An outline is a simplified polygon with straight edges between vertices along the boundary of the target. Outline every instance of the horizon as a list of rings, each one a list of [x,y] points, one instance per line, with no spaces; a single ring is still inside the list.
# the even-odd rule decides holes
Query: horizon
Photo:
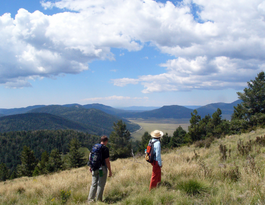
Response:
[[[236,102],[237,100],[234,101],[226,103],[224,102],[219,102],[211,103],[203,105],[183,105],[171,104],[165,105],[167,104],[160,106],[143,106],[139,105],[135,106],[119,107],[109,105],[100,103],[96,103],[82,104],[76,103],[58,104],[45,104],[47,105],[42,104],[38,104],[32,105],[21,107],[16,107],[6,108],[0,107],[0,111],[2,109],[21,109],[29,107],[38,106],[51,106],[56,105],[60,106],[71,105],[81,105],[79,106],[91,105],[95,104],[107,106],[117,109],[126,109],[135,107],[146,108],[152,108],[156,109],[160,108],[164,106],[174,106],[174,105],[178,106],[182,106],[187,108],[191,107],[202,107],[211,104],[216,104],[221,103],[230,104]],[[191,109],[193,108],[189,108]]]
[[[203,0],[184,1],[178,0],[145,0],[88,1],[76,0],[44,0],[40,1],[30,0],[10,0],[1,4],[0,13],[0,86],[0,107],[7,109],[37,105],[64,104],[73,104],[73,100],[80,105],[95,103],[105,104],[114,107],[136,106],[159,107],[164,105],[199,106],[219,102],[230,103],[238,100],[237,92],[242,92],[249,81],[254,79],[258,73],[265,70],[265,35],[262,31],[265,26],[265,22],[260,19],[265,19],[265,4],[262,0],[245,1],[244,3],[225,0],[225,4],[216,0],[211,1]]]

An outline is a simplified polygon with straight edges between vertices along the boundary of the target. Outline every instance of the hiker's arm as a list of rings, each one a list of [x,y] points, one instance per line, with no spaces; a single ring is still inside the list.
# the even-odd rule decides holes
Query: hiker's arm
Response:
[[[161,167],[162,167],[161,152],[161,144],[159,143],[157,143],[156,156],[157,156],[156,159],[158,161],[158,165]]]
[[[107,158],[106,160],[105,158],[106,165],[109,171],[109,177],[113,176],[112,175],[111,167],[109,158]]]

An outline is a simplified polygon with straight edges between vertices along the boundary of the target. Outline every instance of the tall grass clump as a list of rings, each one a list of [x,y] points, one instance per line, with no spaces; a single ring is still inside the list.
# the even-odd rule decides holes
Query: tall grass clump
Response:
[[[193,195],[202,194],[207,192],[207,188],[203,183],[198,181],[195,179],[188,179],[190,180],[181,181],[177,186],[177,188],[185,192],[189,195]]]

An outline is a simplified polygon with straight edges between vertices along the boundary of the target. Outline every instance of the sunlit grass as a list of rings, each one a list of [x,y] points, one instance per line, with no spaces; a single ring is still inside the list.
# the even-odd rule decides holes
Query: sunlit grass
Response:
[[[104,194],[105,203],[124,205],[128,204],[132,205],[147,204],[153,205],[166,204],[265,204],[265,182],[264,178],[265,170],[265,147],[253,146],[253,150],[249,156],[243,156],[238,153],[237,148],[237,143],[240,139],[246,142],[248,139],[255,140],[257,136],[264,136],[265,130],[260,129],[255,132],[239,135],[226,136],[225,138],[216,140],[212,143],[209,149],[191,147],[182,147],[162,155],[163,164],[162,173],[162,182],[159,188],[149,191],[149,186],[152,168],[143,158],[118,159],[112,163],[113,177],[108,179]],[[91,175],[87,167],[69,170],[49,175],[32,178],[25,177],[0,183],[0,204],[79,204],[86,204],[88,194],[91,181]],[[231,155],[225,161],[221,159],[219,148],[220,144],[226,145],[231,151]],[[254,158],[254,165],[250,160],[250,156]],[[194,149],[199,156],[195,158]],[[94,204],[105,204],[100,202]]]

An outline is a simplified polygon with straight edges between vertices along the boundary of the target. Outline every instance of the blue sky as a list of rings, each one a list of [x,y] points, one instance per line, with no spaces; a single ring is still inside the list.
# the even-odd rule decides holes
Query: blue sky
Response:
[[[265,22],[265,2],[260,0],[246,1],[228,1],[186,0],[182,1],[126,0],[99,0],[95,1],[69,0],[46,0],[42,1],[24,0],[0,0],[0,108],[23,107],[40,104],[64,104],[77,103],[81,104],[100,103],[114,107],[180,105],[203,105],[216,102],[232,102],[238,99],[236,92],[241,91],[247,86],[246,82],[252,79],[265,68]]]

